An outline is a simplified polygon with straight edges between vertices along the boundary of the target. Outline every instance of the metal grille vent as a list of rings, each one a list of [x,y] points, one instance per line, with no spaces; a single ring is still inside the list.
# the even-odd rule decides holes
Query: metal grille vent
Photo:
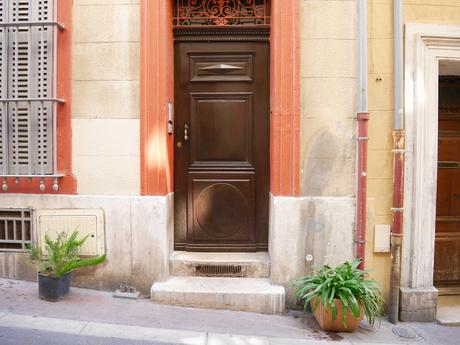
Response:
[[[27,209],[25,210],[4,209],[0,211],[0,251],[21,251],[26,250],[26,245],[31,244],[31,211]]]
[[[195,265],[195,275],[198,276],[221,277],[241,277],[245,275],[242,265]]]

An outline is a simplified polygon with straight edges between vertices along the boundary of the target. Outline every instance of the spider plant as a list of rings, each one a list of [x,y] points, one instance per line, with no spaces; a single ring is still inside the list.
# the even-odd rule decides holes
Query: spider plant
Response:
[[[383,307],[384,303],[378,283],[374,280],[368,278],[368,271],[359,269],[360,260],[353,260],[355,261],[343,263],[334,268],[327,265],[322,267],[311,275],[297,278],[292,281],[291,286],[296,289],[294,296],[297,301],[302,301],[305,310],[310,302],[314,313],[320,302],[325,310],[332,309],[332,317],[335,321],[337,317],[337,306],[336,302],[342,303],[342,323],[346,326],[346,311],[349,310],[356,319],[360,318],[361,309],[372,327],[376,319],[380,318],[384,312]]]
[[[88,235],[78,240],[78,231],[76,230],[69,235],[65,232],[58,233],[55,240],[51,239],[48,234],[45,234],[44,242],[46,250],[46,255],[40,247],[34,245],[30,247],[31,260],[36,263],[41,274],[56,277],[60,277],[75,269],[82,267],[96,265],[102,263],[106,258],[105,254],[98,257],[85,258],[81,258],[79,254],[79,250],[87,239]]]

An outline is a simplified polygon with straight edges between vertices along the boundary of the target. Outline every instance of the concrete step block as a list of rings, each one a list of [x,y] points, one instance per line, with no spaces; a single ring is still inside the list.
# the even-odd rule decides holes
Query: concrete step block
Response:
[[[245,253],[227,253],[192,252],[174,251],[170,258],[170,269],[171,275],[178,276],[201,276],[204,274],[198,273],[196,267],[199,266],[207,265],[214,266],[241,266],[241,274],[236,276],[252,278],[268,278],[270,273],[270,259],[267,252]],[[231,277],[236,275],[228,274],[223,276]]]
[[[151,289],[151,300],[156,303],[190,307],[234,310],[270,314],[280,314],[285,312],[285,289],[281,286],[272,285],[268,279],[262,278],[227,278],[195,277],[173,276],[167,281],[154,283]]]

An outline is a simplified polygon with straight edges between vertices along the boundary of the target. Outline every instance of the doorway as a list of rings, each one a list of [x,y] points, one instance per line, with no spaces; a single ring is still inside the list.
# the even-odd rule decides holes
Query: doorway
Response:
[[[269,171],[270,137],[269,101],[270,77],[269,28],[251,30],[226,28],[198,29],[175,29],[175,79],[174,196],[175,250],[200,251],[229,251],[252,252],[268,249],[268,224],[270,177]]]
[[[440,295],[451,294],[460,294],[460,63],[455,64],[447,62],[441,62],[440,67],[439,89],[438,144],[438,159],[437,182],[436,211],[435,246],[434,273],[433,282],[438,289]],[[459,74],[455,75],[456,70]]]

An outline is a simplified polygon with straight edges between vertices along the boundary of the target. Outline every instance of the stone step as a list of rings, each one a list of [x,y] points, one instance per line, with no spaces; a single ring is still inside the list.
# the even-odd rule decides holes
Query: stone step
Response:
[[[268,278],[270,271],[270,260],[267,252],[245,253],[227,253],[190,252],[174,251],[170,258],[170,271],[172,276],[208,276],[231,277]]]
[[[272,285],[268,279],[262,278],[231,278],[227,277],[221,278],[172,276],[168,281],[154,283],[151,289],[151,300],[156,303],[190,307],[234,310],[270,314],[280,314],[285,312],[285,289],[281,286]]]

